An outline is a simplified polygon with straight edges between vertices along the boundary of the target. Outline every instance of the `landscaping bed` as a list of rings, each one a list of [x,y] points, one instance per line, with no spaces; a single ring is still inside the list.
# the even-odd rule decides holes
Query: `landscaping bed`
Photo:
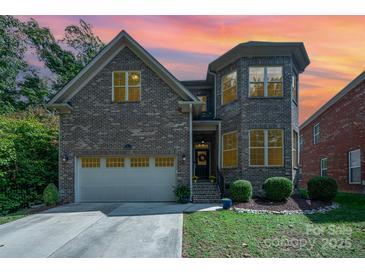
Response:
[[[313,210],[317,210],[331,206],[333,202],[328,202],[312,200],[302,198],[298,195],[293,195],[293,196],[284,201],[276,202],[271,201],[260,197],[254,198],[245,203],[238,203],[233,206],[237,209],[246,209],[258,211],[286,212],[290,211],[301,212],[307,212]]]

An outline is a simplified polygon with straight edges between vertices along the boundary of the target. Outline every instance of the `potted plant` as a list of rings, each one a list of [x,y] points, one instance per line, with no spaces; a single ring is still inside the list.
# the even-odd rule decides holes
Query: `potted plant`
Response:
[[[198,179],[198,176],[192,176],[192,179],[194,183],[196,183]]]
[[[188,186],[181,184],[179,184],[175,189],[175,194],[177,201],[177,202],[182,203],[188,203],[190,199],[190,188]]]
[[[211,183],[217,182],[216,181],[216,177],[212,175],[210,177],[209,175],[209,179]]]
[[[231,208],[232,206],[232,200],[228,198],[224,198],[220,201],[222,201],[223,209],[227,210]]]

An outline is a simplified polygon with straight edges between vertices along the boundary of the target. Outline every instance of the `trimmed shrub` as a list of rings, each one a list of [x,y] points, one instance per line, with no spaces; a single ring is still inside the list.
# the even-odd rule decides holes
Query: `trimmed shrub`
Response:
[[[283,177],[271,177],[266,180],[263,186],[264,192],[265,190],[265,197],[270,200],[273,201],[281,201],[285,200],[289,198],[293,191],[293,185],[292,181],[287,178]]]
[[[337,194],[338,188],[338,186],[336,180],[332,178],[328,177],[321,176],[317,176],[310,179],[307,184],[308,195],[310,199],[316,200],[327,201],[333,201]]]
[[[189,202],[190,196],[190,188],[188,186],[180,184],[175,189],[175,194],[177,201],[177,202],[181,203],[185,203]]]
[[[57,187],[52,183],[51,183],[47,185],[48,186],[44,189],[43,196],[43,202],[48,206],[53,206],[57,204],[59,198],[58,191]]]
[[[230,194],[234,202],[247,202],[251,199],[252,195],[252,186],[250,182],[245,180],[236,180],[238,181],[234,181],[230,186]]]

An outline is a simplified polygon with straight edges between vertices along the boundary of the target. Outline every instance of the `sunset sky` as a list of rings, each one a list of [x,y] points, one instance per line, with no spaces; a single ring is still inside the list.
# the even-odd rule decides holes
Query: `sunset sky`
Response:
[[[92,24],[94,32],[107,44],[120,30],[124,29],[132,36],[180,80],[197,79],[204,79],[206,75],[207,65],[216,58],[239,43],[252,40],[265,41],[303,41],[312,62],[300,78],[300,121],[301,123],[365,69],[365,16],[19,16],[23,21],[32,17],[36,18],[40,25],[49,27],[58,39],[62,38],[65,26],[78,23],[80,18]]]

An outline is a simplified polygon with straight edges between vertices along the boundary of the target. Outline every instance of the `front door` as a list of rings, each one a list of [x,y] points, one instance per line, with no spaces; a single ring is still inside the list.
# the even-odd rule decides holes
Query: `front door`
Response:
[[[200,179],[207,179],[209,175],[209,150],[207,149],[196,149],[195,152],[195,176],[196,176]]]

